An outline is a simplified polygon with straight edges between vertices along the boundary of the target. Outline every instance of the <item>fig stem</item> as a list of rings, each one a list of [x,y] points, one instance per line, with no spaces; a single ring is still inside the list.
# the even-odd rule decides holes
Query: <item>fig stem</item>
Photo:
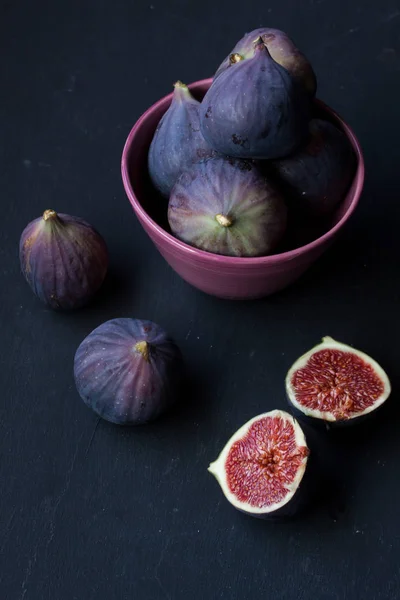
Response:
[[[187,85],[182,82],[182,81],[179,80],[174,83],[174,88],[180,88],[187,89]]]
[[[229,227],[233,224],[233,220],[226,216],[222,214],[217,214],[215,217],[216,220],[219,224],[220,225],[224,227]]]
[[[149,362],[150,352],[150,347],[147,341],[142,340],[144,341],[140,341],[135,344],[135,350],[141,353],[141,354],[146,362]]]
[[[229,61],[231,65],[234,64],[235,64],[243,60],[244,59],[243,56],[238,53],[234,53],[229,56]]]
[[[56,211],[55,211],[51,209],[48,209],[44,211],[43,216],[44,221],[46,221],[57,218],[58,215],[57,215]]]

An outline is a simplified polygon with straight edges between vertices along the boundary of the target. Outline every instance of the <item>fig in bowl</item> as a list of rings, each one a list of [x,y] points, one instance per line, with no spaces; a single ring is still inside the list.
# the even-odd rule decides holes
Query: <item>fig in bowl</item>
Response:
[[[285,197],[292,210],[301,217],[305,218],[322,216],[331,213],[340,203],[349,187],[355,171],[355,156],[352,148],[344,133],[331,123],[321,119],[312,119],[309,125],[309,137],[307,143],[297,151],[290,155],[279,160],[264,162],[266,175],[270,176],[285,193]]]
[[[311,109],[311,100],[303,86],[296,81],[285,68],[275,62],[260,37],[254,44],[254,54],[251,58],[239,62],[222,73],[213,81],[200,105],[200,125],[202,134],[210,146],[222,154],[239,158],[268,159],[282,158],[295,150],[306,140]]]
[[[172,232],[180,239],[199,249],[227,256],[247,257],[265,255],[271,252],[281,239],[286,227],[286,206],[282,197],[267,182],[253,163],[222,158],[215,158],[198,163],[182,174],[172,191],[169,202],[168,217]]]
[[[149,150],[148,166],[150,177],[156,189],[164,196],[168,198],[172,188],[181,173],[190,167],[197,161],[216,154],[204,139],[200,130],[199,117],[200,102],[194,98],[186,85],[179,81],[174,84],[173,98],[170,106],[159,122]]]

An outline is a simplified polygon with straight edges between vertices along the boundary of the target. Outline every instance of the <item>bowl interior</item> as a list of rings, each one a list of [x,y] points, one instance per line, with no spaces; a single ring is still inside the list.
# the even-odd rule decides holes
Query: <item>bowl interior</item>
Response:
[[[156,128],[161,118],[171,104],[172,94],[170,94],[151,107],[141,118],[135,127],[135,143],[127,147],[127,156],[128,174],[133,193],[147,215],[166,232],[172,236],[167,217],[168,201],[159,194],[152,184],[149,176],[147,163],[148,151]],[[289,211],[289,221],[287,231],[283,239],[273,254],[278,254],[299,248],[316,240],[332,229],[345,215],[353,201],[357,181],[355,177],[351,186],[338,208],[327,217],[311,220],[307,217],[302,224],[297,214],[291,221]],[[314,106],[313,116],[327,120],[343,131],[348,138],[348,132],[344,130],[341,120],[332,111],[321,102],[316,100]],[[201,101],[212,80],[206,80],[189,85],[193,95]]]

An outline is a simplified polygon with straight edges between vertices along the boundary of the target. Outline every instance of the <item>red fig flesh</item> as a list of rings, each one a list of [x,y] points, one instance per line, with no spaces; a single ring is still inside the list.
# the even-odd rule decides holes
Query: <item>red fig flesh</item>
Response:
[[[329,422],[346,421],[368,414],[384,403],[389,396],[391,391],[390,382],[386,374],[376,361],[367,355],[347,345],[336,341],[329,337],[324,337],[322,342],[297,360],[288,372],[286,379],[286,388],[289,400],[292,406],[304,416],[311,417]]]
[[[275,410],[255,417],[242,426],[230,439],[215,462],[211,463],[208,470],[216,477],[226,498],[234,507],[255,517],[277,516],[284,513],[298,491],[306,469],[309,451],[304,434],[296,420],[285,411]]]

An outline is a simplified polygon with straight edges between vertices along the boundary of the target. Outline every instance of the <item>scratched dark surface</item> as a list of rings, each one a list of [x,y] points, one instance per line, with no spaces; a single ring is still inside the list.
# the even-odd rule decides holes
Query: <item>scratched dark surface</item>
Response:
[[[147,600],[170,599],[387,600],[400,598],[399,374],[397,341],[400,337],[398,260],[400,255],[399,206],[400,5],[397,0],[323,1],[215,1],[57,2],[9,0],[0,2],[1,235],[0,240],[1,305],[0,492],[0,599],[5,600]],[[209,76],[242,33],[262,24],[287,30],[311,59],[319,78],[319,96],[334,108],[355,128],[365,152],[367,180],[360,207],[339,243],[297,285],[265,301],[233,304],[203,295],[185,284],[162,260],[137,223],[122,188],[119,165],[123,143],[133,123],[148,106],[170,90],[176,78],[188,82]],[[370,426],[329,436],[325,444],[332,453],[328,482],[316,506],[291,523],[271,524],[241,515],[227,503],[206,469],[232,433],[249,418],[268,409],[285,406],[283,379],[292,361],[326,334],[359,347],[379,359],[392,378],[394,390],[388,405]],[[120,429],[97,419],[78,398],[71,375],[73,354],[84,336],[109,317],[147,317],[165,326],[182,346],[194,384],[179,407],[166,418],[139,430]],[[110,277],[101,295],[90,308],[70,315],[51,313],[34,298],[19,272],[17,245],[23,227],[48,207],[88,219],[104,234],[111,253]]]

